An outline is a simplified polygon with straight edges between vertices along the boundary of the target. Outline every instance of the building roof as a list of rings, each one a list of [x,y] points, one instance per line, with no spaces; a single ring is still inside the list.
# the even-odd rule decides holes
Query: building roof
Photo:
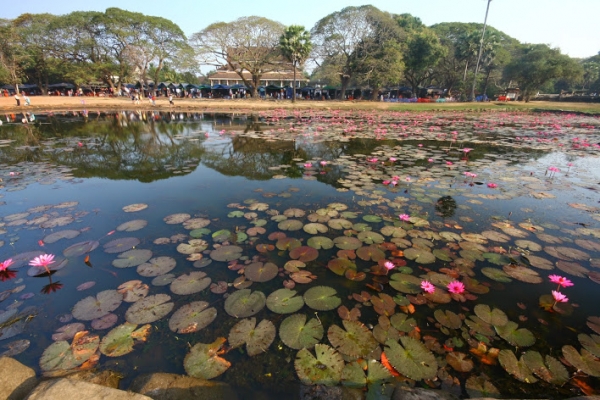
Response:
[[[241,78],[237,72],[228,70],[228,71],[223,70],[219,70],[208,77],[209,80],[241,80]],[[262,75],[261,80],[293,80],[293,71],[283,71],[279,72],[267,72]],[[309,81],[303,75],[301,71],[296,71],[296,81]],[[252,79],[252,75],[248,72],[242,72],[245,79],[250,81]]]

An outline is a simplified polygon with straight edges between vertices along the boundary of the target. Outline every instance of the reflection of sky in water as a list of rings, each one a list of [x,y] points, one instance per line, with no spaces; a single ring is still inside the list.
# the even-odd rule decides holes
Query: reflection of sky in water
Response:
[[[59,255],[68,245],[78,241],[99,239],[122,223],[140,217],[149,222],[147,227],[137,232],[119,233],[102,240],[102,244],[115,237],[136,236],[142,241],[138,248],[151,248],[156,256],[169,255],[178,259],[177,275],[192,270],[191,263],[176,253],[174,245],[160,246],[152,244],[153,239],[186,232],[181,226],[166,225],[162,219],[169,214],[183,212],[212,219],[210,229],[243,229],[251,226],[246,220],[227,218],[228,204],[252,198],[269,203],[271,207],[281,211],[293,206],[312,211],[332,202],[340,201],[359,211],[393,216],[401,212],[417,212],[404,206],[396,210],[358,204],[369,197],[337,191],[339,178],[344,178],[347,167],[334,166],[317,180],[289,179],[275,180],[264,177],[293,172],[301,176],[303,171],[293,159],[332,160],[340,155],[369,154],[381,144],[370,140],[347,144],[313,143],[310,138],[301,137],[295,142],[272,142],[256,139],[229,137],[229,130],[244,130],[247,121],[204,117],[190,120],[174,115],[170,122],[145,126],[137,137],[126,136],[115,139],[112,145],[123,150],[103,155],[109,161],[120,155],[130,164],[118,160],[123,169],[134,173],[144,166],[136,163],[136,145],[148,150],[154,163],[144,173],[158,178],[147,182],[117,174],[112,180],[102,168],[103,158],[89,148],[88,158],[62,159],[81,161],[74,173],[78,178],[46,185],[31,183],[22,190],[13,192],[1,189],[2,215],[16,214],[34,206],[79,200],[76,210],[90,212],[72,225],[51,229],[10,228],[8,234],[0,236],[6,243],[0,248],[1,260],[21,252],[38,249]],[[595,190],[600,179],[600,159],[592,156],[573,157],[555,152],[529,158],[524,156],[519,163],[473,166],[477,181],[498,183],[498,190],[489,190],[485,184],[470,186],[462,175],[450,181],[443,178],[442,188],[436,187],[436,182],[403,186],[395,191],[377,184],[385,197],[392,199],[398,196],[410,198],[409,204],[422,207],[420,213],[428,215],[432,223],[448,222],[435,215],[435,201],[450,191],[458,206],[450,219],[464,227],[463,232],[482,232],[499,219],[538,224],[553,223],[561,229],[546,229],[545,233],[560,237],[571,247],[571,232],[584,224],[593,227],[598,226],[591,214],[567,206],[571,201],[596,206],[599,199]],[[47,297],[38,293],[47,280],[25,277],[26,267],[18,271],[26,287],[22,293],[32,292],[37,295],[25,303],[41,305],[45,311],[33,320],[25,335],[34,339],[29,350],[20,357],[31,365],[36,365],[40,354],[49,344],[49,333],[61,325],[54,316],[68,312],[77,300],[100,291],[114,288],[126,280],[139,278],[134,268],[118,270],[110,266],[115,255],[103,253],[101,248],[90,254],[93,268],[88,268],[79,257],[53,276],[66,286],[56,294]],[[545,282],[538,285],[516,282],[501,284],[489,280],[478,273],[475,277],[491,284],[491,292],[480,297],[482,302],[503,308],[511,320],[517,321],[520,314],[530,319],[518,325],[535,331],[542,340],[538,350],[575,341],[576,334],[563,328],[569,326],[585,332],[585,318],[597,312],[597,285],[584,278],[572,278],[577,285],[564,291],[572,300],[580,305],[570,317],[541,312],[537,303],[539,296],[555,288]],[[365,288],[359,284],[343,281],[322,267],[336,251],[322,251],[319,267],[315,269],[320,284],[338,285],[342,297]],[[187,348],[185,343],[175,342],[171,334],[155,333],[176,357],[164,357],[164,370],[183,373],[181,363]],[[220,307],[218,320],[194,337],[194,342],[211,342],[218,335],[226,335],[231,323]],[[61,241],[39,248],[38,241],[53,230],[91,228],[72,241]],[[205,269],[213,279],[233,280],[236,276],[218,262]],[[142,362],[145,352],[137,350],[125,360],[143,372],[152,371],[151,366]],[[474,204],[472,195],[502,194],[506,192],[519,194],[510,200],[479,199],[483,204]],[[202,294],[181,298],[175,295],[176,309],[191,300],[205,299],[218,302],[219,296]],[[127,215],[121,208],[133,203],[149,203],[148,209]],[[84,292],[76,292],[76,285],[89,280],[97,281],[96,286]],[[557,198],[538,200],[530,193],[544,190]],[[540,187],[530,188],[524,179],[531,176],[541,178]],[[168,159],[179,172],[190,162],[189,172],[174,174],[164,163]],[[557,166],[562,170],[553,178],[544,175],[548,166]],[[279,281],[262,285],[267,295],[280,285]],[[61,125],[67,138],[70,127],[79,128],[76,122]],[[1,291],[13,287],[17,281],[0,283]],[[430,310],[418,308],[418,318],[431,315]],[[168,288],[151,287],[151,294],[168,292]],[[337,317],[323,313],[322,318],[334,323]],[[553,328],[540,325],[537,318],[548,320]],[[515,307],[519,301],[528,306],[526,312]],[[277,231],[276,224],[269,222],[267,232]],[[19,298],[17,293],[1,306],[5,306]],[[448,307],[456,312],[462,312],[458,303]],[[166,319],[156,324],[166,332]],[[121,316],[129,305],[122,305],[117,312]],[[130,118],[127,126],[132,130],[136,119]],[[291,165],[290,169],[276,169],[281,164]],[[368,268],[371,263],[361,262],[359,268]],[[158,352],[160,344],[153,343],[151,349]],[[491,243],[508,249],[511,244]],[[568,161],[574,164],[566,177]],[[425,197],[419,194],[415,187],[425,190]],[[409,174],[415,177],[417,173],[408,166]],[[503,177],[514,178],[511,182],[502,182]],[[290,187],[299,188],[298,192],[289,192]],[[193,136],[192,140],[183,140],[182,136]],[[538,271],[545,279],[548,271]],[[263,193],[270,193],[274,197],[264,198]],[[290,197],[279,197],[283,193],[291,193]],[[537,255],[553,259],[540,251]],[[443,149],[444,145],[432,144],[436,148]],[[243,356],[231,355],[242,362]],[[465,166],[456,160],[458,169]],[[376,316],[370,315],[374,325]],[[92,162],[95,169],[89,173]]]

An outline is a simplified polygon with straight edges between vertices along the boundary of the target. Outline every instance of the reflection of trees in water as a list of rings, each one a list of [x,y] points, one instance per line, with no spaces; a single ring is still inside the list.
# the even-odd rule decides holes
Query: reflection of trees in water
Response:
[[[437,200],[435,205],[435,209],[438,214],[439,215],[444,218],[448,218],[453,216],[457,207],[456,201],[450,196],[443,196]]]

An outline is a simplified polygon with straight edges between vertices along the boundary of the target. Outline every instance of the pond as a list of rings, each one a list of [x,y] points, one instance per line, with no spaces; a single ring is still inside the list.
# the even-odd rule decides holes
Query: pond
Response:
[[[122,372],[125,385],[144,372],[170,372],[223,381],[246,393],[260,392],[273,398],[297,393],[298,384],[342,385],[368,390],[368,398],[388,398],[395,383],[437,388],[468,397],[570,397],[600,388],[600,312],[597,307],[600,278],[600,213],[598,191],[600,179],[600,117],[530,113],[274,111],[253,114],[223,114],[85,111],[4,117],[0,131],[0,350],[50,377],[93,366]]]

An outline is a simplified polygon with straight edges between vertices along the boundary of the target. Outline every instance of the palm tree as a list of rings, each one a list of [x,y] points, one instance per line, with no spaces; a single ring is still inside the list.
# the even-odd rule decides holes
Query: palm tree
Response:
[[[284,57],[285,57],[292,63],[293,71],[293,89],[292,102],[295,102],[296,94],[296,69],[304,63],[308,57],[312,49],[312,45],[309,32],[305,30],[304,26],[292,25],[287,27],[280,38],[280,49]]]

